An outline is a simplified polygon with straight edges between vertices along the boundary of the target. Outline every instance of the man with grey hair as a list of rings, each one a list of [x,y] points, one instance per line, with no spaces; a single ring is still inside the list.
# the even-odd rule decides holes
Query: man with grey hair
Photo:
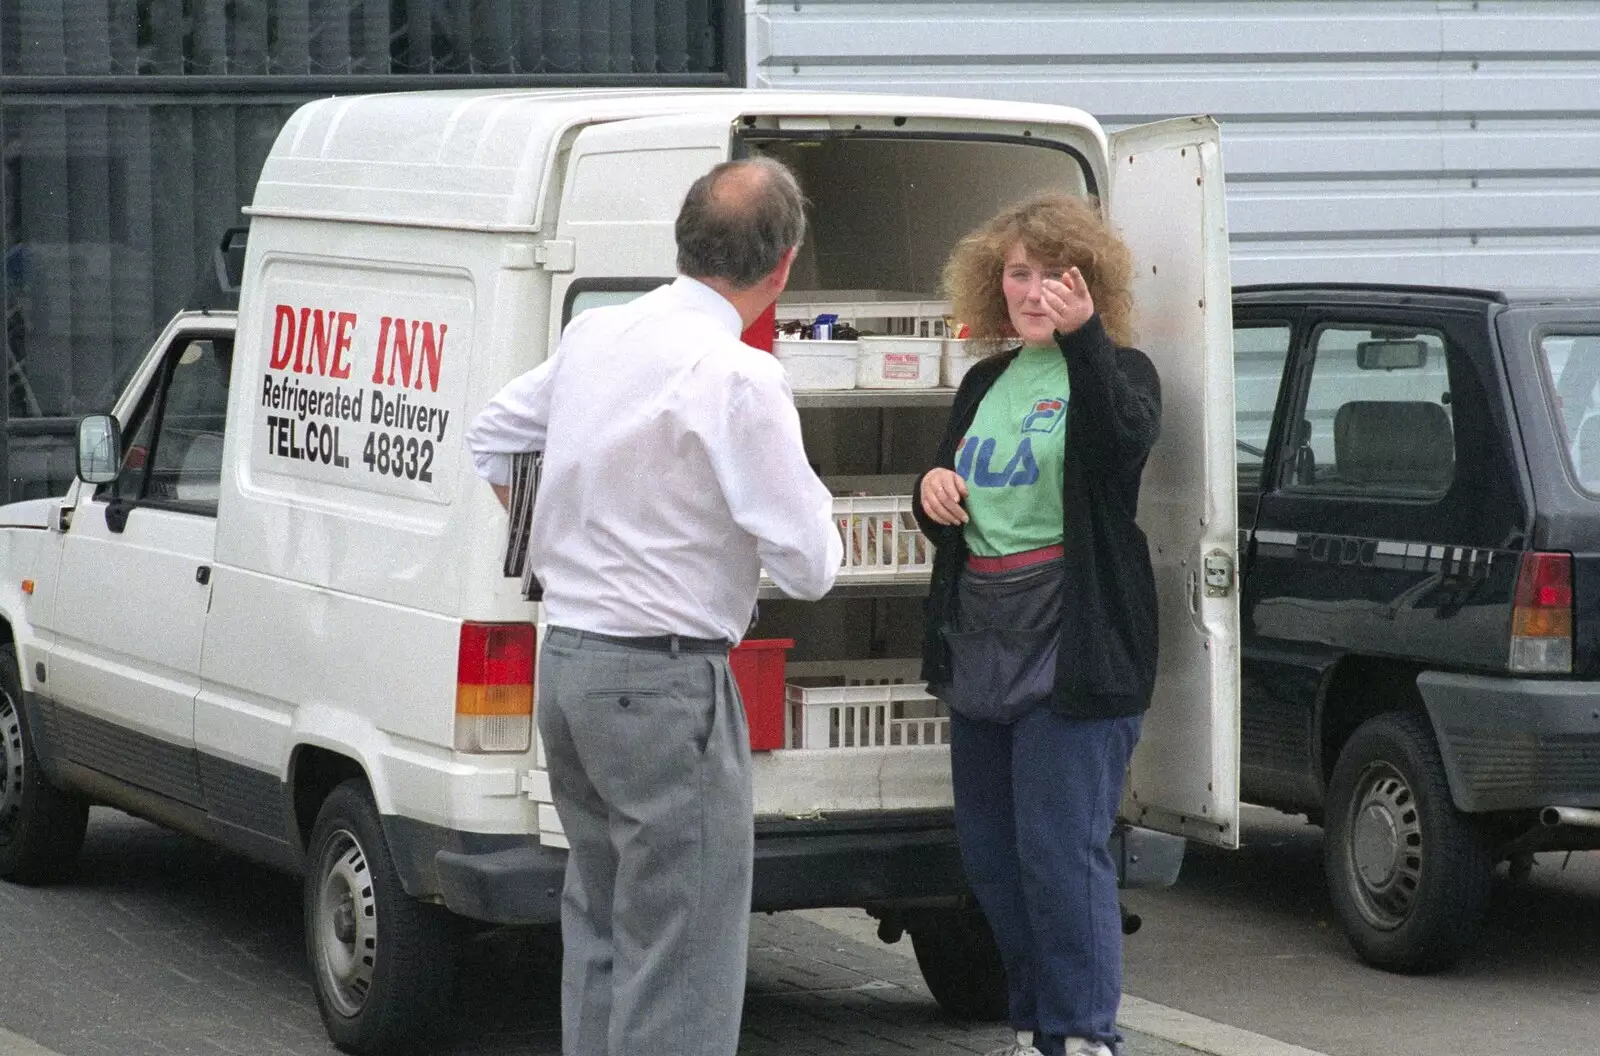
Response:
[[[465,435],[479,472],[505,501],[511,453],[544,451],[542,478],[529,532],[528,560],[542,588],[546,630],[540,654],[537,719],[556,807],[570,845],[563,895],[563,1050],[566,1056],[732,1056],[736,1052],[746,966],[753,854],[753,814],[748,729],[726,654],[748,628],[761,570],[789,596],[814,600],[830,590],[843,555],[829,494],[808,465],[790,389],[778,362],[738,337],[782,292],[804,230],[803,199],[791,172],[772,160],[720,164],[691,186],[676,222],[679,278],[624,305],[591,309],[572,320],[550,360],[506,386],[475,419]]]

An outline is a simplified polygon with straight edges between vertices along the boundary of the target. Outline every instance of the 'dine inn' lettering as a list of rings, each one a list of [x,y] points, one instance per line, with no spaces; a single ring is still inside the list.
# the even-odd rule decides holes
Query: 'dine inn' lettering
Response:
[[[359,316],[353,312],[279,304],[275,306],[270,369],[342,379],[350,378],[351,369],[348,358]],[[371,378],[372,384],[423,390],[425,381],[429,391],[438,392],[448,323],[382,316],[380,322]]]

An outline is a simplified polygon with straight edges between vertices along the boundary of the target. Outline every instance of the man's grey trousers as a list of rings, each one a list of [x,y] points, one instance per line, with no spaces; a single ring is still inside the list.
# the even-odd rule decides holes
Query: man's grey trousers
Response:
[[[543,742],[555,805],[570,845],[562,903],[563,966],[562,1023],[564,1056],[735,1056],[746,974],[753,852],[753,809],[748,732],[743,708],[724,652],[645,648],[575,631],[551,627],[540,654],[537,726]]]

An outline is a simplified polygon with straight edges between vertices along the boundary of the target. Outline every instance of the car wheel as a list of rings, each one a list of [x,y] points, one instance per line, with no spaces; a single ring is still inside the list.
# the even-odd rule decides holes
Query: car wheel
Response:
[[[452,922],[446,910],[414,900],[405,893],[387,847],[377,810],[365,782],[353,779],[338,786],[323,803],[312,834],[304,892],[304,916],[307,950],[317,1002],[330,1039],[342,1050],[363,1055],[423,1050],[442,1030],[448,1018],[455,957]]]
[[[39,764],[22,699],[16,660],[10,652],[0,652],[0,878],[24,884],[41,884],[65,879],[71,872],[84,840],[89,808],[85,799],[52,786]]]
[[[1338,757],[1328,792],[1324,861],[1334,908],[1346,935],[1361,958],[1373,966],[1396,972],[1428,972],[1450,966],[1475,939],[1488,900],[1493,860],[1485,839],[1471,818],[1455,809],[1438,749],[1426,720],[1411,713],[1391,713],[1369,720],[1354,733]]]
[[[919,911],[907,921],[918,966],[933,997],[945,1012],[961,1020],[992,1022],[1006,1019],[1010,1008],[1005,972],[995,940],[983,914],[977,908],[942,911]]]

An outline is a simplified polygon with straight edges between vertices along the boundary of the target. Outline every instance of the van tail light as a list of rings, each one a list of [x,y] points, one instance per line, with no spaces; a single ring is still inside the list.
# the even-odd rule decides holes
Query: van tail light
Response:
[[[1571,554],[1534,552],[1523,556],[1516,588],[1511,631],[1510,670],[1519,673],[1566,673],[1571,671],[1573,618],[1572,562]]]
[[[455,751],[476,753],[528,751],[531,745],[534,700],[535,632],[531,623],[479,623],[464,622],[460,630],[454,736]]]

